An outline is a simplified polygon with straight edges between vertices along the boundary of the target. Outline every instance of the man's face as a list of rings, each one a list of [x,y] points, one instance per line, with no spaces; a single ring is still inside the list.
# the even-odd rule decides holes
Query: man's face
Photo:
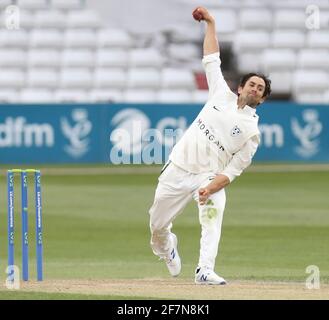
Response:
[[[239,98],[243,99],[247,105],[251,107],[255,107],[266,99],[267,98],[263,96],[265,89],[265,81],[261,78],[256,76],[252,76],[252,77],[248,79],[243,88],[241,86],[238,88]]]

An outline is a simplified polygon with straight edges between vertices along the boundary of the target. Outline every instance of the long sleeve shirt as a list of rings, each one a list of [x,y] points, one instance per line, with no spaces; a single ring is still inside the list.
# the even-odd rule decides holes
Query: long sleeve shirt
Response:
[[[244,171],[243,170],[249,166],[260,142],[260,134],[258,128],[258,118],[254,109],[248,106],[239,109],[237,103],[238,97],[229,88],[224,78],[220,68],[221,62],[218,52],[204,57],[202,61],[206,74],[209,90],[209,95],[208,100],[197,117],[178,142],[173,149],[169,159],[176,165],[189,172],[197,174],[207,172],[226,175],[231,182]]]

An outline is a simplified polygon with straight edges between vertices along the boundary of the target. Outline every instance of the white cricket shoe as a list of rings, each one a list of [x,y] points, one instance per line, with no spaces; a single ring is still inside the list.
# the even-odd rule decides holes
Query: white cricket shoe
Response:
[[[226,285],[227,283],[225,279],[217,275],[213,270],[208,268],[203,268],[199,267],[196,269],[195,276],[195,282],[196,284],[205,285]]]
[[[175,234],[171,234],[171,247],[170,247],[168,255],[164,257],[167,267],[171,275],[174,277],[178,276],[181,271],[181,260],[177,250],[177,238]]]

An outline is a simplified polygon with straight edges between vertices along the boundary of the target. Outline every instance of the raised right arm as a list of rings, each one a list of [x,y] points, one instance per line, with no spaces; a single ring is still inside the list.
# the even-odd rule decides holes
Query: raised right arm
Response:
[[[207,24],[206,31],[203,44],[203,52],[204,56],[214,53],[220,52],[219,51],[219,46],[216,31],[216,23],[214,17],[210,14],[206,8],[202,7],[198,7],[196,10],[202,15],[203,19]]]
[[[219,55],[220,49],[217,37],[216,30],[216,23],[214,17],[210,14],[206,8],[202,7],[195,8],[202,16],[202,20],[207,24],[204,38],[203,47],[203,55],[204,53],[203,64],[205,69],[209,91],[209,98],[211,98],[215,95],[228,95],[235,99],[235,96],[230,89],[227,84],[224,78],[220,68],[221,62]]]

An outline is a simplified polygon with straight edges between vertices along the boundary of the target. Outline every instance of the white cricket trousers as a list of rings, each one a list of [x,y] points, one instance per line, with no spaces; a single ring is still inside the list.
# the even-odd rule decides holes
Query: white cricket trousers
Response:
[[[186,205],[193,199],[197,201],[199,212],[199,221],[201,225],[200,254],[198,266],[214,269],[220,239],[222,222],[226,199],[225,190],[223,189],[211,195],[205,205],[199,205],[198,200],[198,189],[209,184],[215,175],[213,173],[193,174],[186,171],[178,167],[172,163],[168,165],[159,177],[159,182],[155,194],[154,202],[149,211],[150,217],[151,243],[151,247],[155,255],[162,257],[167,256],[170,244],[170,237],[173,220],[181,213]]]

